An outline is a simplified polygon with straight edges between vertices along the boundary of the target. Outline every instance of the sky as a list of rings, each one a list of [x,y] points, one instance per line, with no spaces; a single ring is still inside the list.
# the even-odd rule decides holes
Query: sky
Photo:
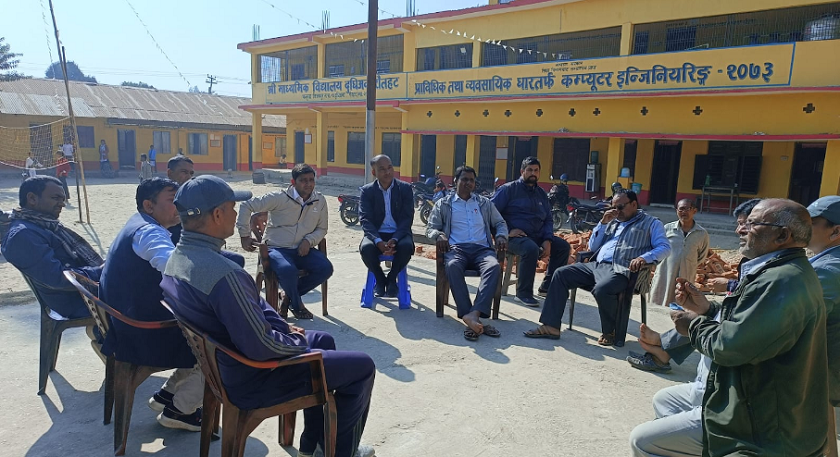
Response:
[[[206,74],[213,74],[219,79],[213,90],[218,94],[250,97],[250,56],[236,48],[239,43],[251,41],[253,24],[259,25],[261,39],[312,31],[307,22],[320,27],[322,11],[330,10],[330,27],[336,27],[367,22],[367,0],[53,0],[60,37],[69,61],[75,61],[86,75],[95,76],[100,83],[117,85],[125,81],[141,81],[161,89],[185,91],[193,85],[207,91]],[[34,77],[42,77],[52,61],[59,59],[47,0],[0,0],[0,34],[11,47],[12,52],[22,54],[18,71]],[[417,13],[421,14],[488,4],[487,0],[415,0]],[[379,0],[379,9],[404,17],[406,10],[406,0]],[[380,13],[380,19],[392,18],[390,14]],[[148,32],[154,37],[162,51],[158,48]]]

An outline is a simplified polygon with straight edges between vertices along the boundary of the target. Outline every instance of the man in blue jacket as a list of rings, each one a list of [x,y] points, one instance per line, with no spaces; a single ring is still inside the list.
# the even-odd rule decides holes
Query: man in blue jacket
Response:
[[[376,177],[375,181],[361,188],[360,219],[364,234],[359,249],[363,262],[376,278],[376,283],[374,291],[375,296],[397,297],[398,293],[397,279],[399,274],[407,265],[414,250],[413,237],[411,227],[414,219],[413,190],[410,185],[393,177],[394,170],[390,158],[386,155],[377,155],[370,160],[371,174]],[[393,256],[392,266],[386,278],[378,257],[382,255]]]
[[[327,333],[302,329],[288,324],[262,299],[252,277],[241,267],[220,254],[220,249],[226,239],[234,234],[236,219],[235,202],[249,200],[251,192],[235,192],[221,179],[208,175],[189,180],[177,192],[175,200],[184,228],[182,238],[168,261],[161,284],[166,299],[179,319],[186,321],[222,344],[240,351],[248,358],[260,361],[286,358],[316,350],[322,352],[328,390],[334,391],[337,414],[336,457],[369,457],[374,455],[373,448],[358,445],[366,423],[375,373],[374,361],[364,353],[336,351],[334,339]],[[250,368],[223,354],[219,354],[218,359],[221,376],[231,402],[241,409],[252,409],[274,405],[311,392],[309,367],[293,366],[270,370]],[[320,406],[304,410],[304,425],[298,456],[312,457],[318,445],[323,445],[323,410]]]
[[[542,282],[537,292],[543,296],[547,294],[553,273],[558,268],[567,264],[571,248],[568,242],[554,235],[551,208],[546,192],[538,185],[541,165],[537,157],[526,157],[521,164],[521,179],[504,184],[495,192],[492,201],[505,220],[509,230],[509,252],[520,256],[517,271],[516,300],[528,306],[537,307],[540,303],[534,298],[533,289],[538,259],[547,260],[547,268]]]
[[[100,293],[103,301],[127,317],[141,321],[159,321],[171,319],[171,314],[159,304],[163,294],[160,284],[165,266],[175,247],[168,229],[181,222],[173,201],[178,185],[173,180],[153,178],[144,181],[138,186],[135,197],[138,212],[132,216],[114,240],[100,281]],[[201,431],[201,410],[204,388],[204,379],[188,344],[177,327],[157,330],[138,329],[112,318],[111,325],[102,352],[114,355],[116,360],[141,365],[170,368],[177,368],[162,387],[148,402],[150,408],[159,413],[157,420],[163,426],[191,431]]]

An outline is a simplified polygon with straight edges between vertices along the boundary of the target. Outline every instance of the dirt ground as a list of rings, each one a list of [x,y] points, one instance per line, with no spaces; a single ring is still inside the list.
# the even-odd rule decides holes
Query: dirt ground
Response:
[[[450,306],[442,319],[434,316],[434,261],[415,257],[409,267],[413,309],[399,310],[395,302],[378,301],[374,310],[360,309],[358,303],[366,272],[358,256],[361,228],[345,226],[338,217],[336,196],[348,189],[321,187],[330,204],[329,256],[337,271],[329,283],[330,315],[298,324],[306,328],[330,331],[341,349],[365,351],[375,359],[378,370],[370,417],[363,441],[376,447],[377,455],[389,457],[427,456],[530,455],[563,456],[627,455],[629,433],[635,425],[654,418],[650,402],[656,390],[692,379],[698,358],[697,354],[665,376],[633,370],[624,360],[629,350],[640,351],[636,338],[640,316],[638,297],[634,304],[626,347],[605,349],[594,343],[600,330],[598,314],[590,293],[579,293],[573,332],[564,327],[561,341],[524,339],[522,333],[536,324],[540,309],[526,308],[504,297],[498,327],[504,335],[498,339],[483,338],[473,344],[462,337],[463,327]],[[102,384],[104,368],[79,329],[65,332],[57,366],[44,396],[37,397],[38,309],[20,274],[0,256],[0,353],[4,362],[0,380],[0,445],[4,456],[103,456],[112,455],[113,425],[102,425]],[[105,256],[113,238],[136,208],[134,201],[136,182],[92,179],[87,183],[91,206],[91,225],[79,224],[76,203],[62,214],[61,221],[87,238]],[[198,453],[198,435],[160,428],[145,401],[163,383],[164,374],[155,375],[138,388],[126,455],[182,456]],[[277,422],[269,419],[248,438],[246,456],[296,455],[294,448],[283,448],[277,444]],[[18,180],[0,178],[0,209],[16,207]],[[652,328],[663,331],[671,327],[666,310],[649,306],[648,320]],[[280,188],[275,185],[253,185],[246,175],[230,180],[235,189],[249,189],[258,195]],[[229,239],[228,249],[245,254],[248,271],[255,271],[256,255],[243,252],[236,237]],[[316,291],[304,297],[311,310],[319,309],[320,294]],[[219,455],[219,442],[211,445],[211,455]],[[423,230],[417,217],[416,232]]]

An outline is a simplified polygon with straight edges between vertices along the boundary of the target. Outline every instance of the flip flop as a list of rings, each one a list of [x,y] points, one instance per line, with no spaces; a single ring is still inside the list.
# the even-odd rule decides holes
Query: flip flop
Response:
[[[484,325],[483,330],[484,328],[483,334],[489,337],[497,338],[501,336],[501,334],[499,330],[498,330],[494,327],[490,325]]]
[[[290,310],[296,319],[301,320],[310,320],[314,318],[313,314],[310,311],[304,307],[303,307],[299,310],[290,309]]]
[[[599,338],[597,342],[599,345],[604,346],[613,346],[614,344],[614,336],[613,334],[605,335],[607,334],[602,334]]]
[[[479,338],[479,334],[475,333],[472,329],[468,328],[466,328],[463,333],[465,339],[469,341],[477,341]]]
[[[542,339],[546,339],[559,340],[561,335],[556,335],[549,333],[541,333],[541,327],[539,327],[535,330],[531,330],[522,333],[529,338]]]

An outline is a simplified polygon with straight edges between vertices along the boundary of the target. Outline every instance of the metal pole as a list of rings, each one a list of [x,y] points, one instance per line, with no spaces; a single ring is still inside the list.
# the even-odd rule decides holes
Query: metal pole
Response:
[[[376,96],[377,60],[378,5],[378,0],[369,0],[368,27],[368,40],[367,57],[368,61],[367,72],[367,89],[365,151],[365,165],[366,169],[374,154],[375,144],[375,124]],[[365,172],[365,183],[372,181],[371,173]]]

